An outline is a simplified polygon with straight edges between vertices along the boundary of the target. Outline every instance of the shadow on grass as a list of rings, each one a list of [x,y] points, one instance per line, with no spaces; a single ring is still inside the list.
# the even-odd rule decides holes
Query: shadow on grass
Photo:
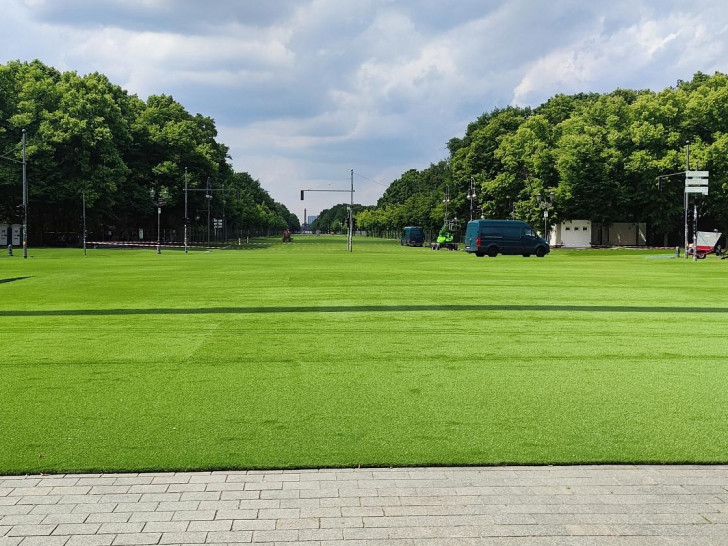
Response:
[[[515,312],[582,312],[615,313],[678,313],[723,314],[728,313],[728,308],[724,307],[707,308],[703,307],[661,307],[637,306],[537,305],[492,305],[470,304],[454,304],[452,305],[362,305],[251,307],[174,308],[118,309],[1,310],[0,317],[32,317],[77,316],[162,315],[248,314],[305,313],[359,313],[418,312],[496,312],[500,311]]]
[[[0,284],[14,282],[12,281],[24,280],[22,279],[32,278],[29,276],[22,276],[24,277],[4,278],[0,278]]]
[[[264,250],[270,248],[273,244],[263,243],[243,243],[240,245],[231,245],[221,248],[221,250],[230,251],[243,251],[260,250]]]

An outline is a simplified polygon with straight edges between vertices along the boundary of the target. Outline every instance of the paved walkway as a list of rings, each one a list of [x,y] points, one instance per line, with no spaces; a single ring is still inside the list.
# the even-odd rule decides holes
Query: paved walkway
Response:
[[[359,469],[180,473],[71,475],[0,477],[0,546],[23,545],[233,544],[239,543],[394,544],[728,544],[728,466],[575,466],[547,467]]]

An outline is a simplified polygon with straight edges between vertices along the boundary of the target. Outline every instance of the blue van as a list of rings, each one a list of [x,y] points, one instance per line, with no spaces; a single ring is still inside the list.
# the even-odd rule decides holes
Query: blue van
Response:
[[[424,231],[422,227],[412,226],[405,227],[402,235],[400,239],[400,243],[401,245],[422,247],[424,243],[425,237]]]
[[[468,223],[465,238],[465,250],[469,253],[473,253],[478,257],[488,256],[495,257],[499,254],[510,255],[520,255],[527,257],[534,254],[538,257],[543,257],[550,252],[550,246],[544,239],[540,237],[530,225],[522,221],[514,220],[473,220]]]

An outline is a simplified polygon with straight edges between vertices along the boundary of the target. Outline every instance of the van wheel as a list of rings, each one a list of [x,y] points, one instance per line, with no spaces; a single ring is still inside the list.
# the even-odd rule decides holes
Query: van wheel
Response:
[[[536,256],[539,258],[543,258],[546,254],[546,252],[544,248],[542,247],[538,247],[536,251]]]
[[[481,258],[485,256],[485,253],[483,252],[475,252],[475,256],[479,258]]]
[[[498,255],[498,248],[493,246],[488,249],[487,254],[489,257],[494,258]]]

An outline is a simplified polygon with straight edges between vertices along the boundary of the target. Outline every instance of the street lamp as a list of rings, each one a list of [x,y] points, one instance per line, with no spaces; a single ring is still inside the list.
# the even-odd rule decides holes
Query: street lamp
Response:
[[[209,191],[209,178],[208,181],[208,191],[205,196],[207,203],[207,245],[210,246],[210,223],[211,205],[212,195]]]
[[[86,217],[86,207],[85,190],[82,194],[82,208],[83,238],[83,253],[85,257],[87,254],[87,240]]]
[[[548,220],[549,212],[548,214],[549,209],[553,207],[554,191],[550,190],[547,197],[543,197],[540,193],[536,194],[536,198],[540,209],[543,210],[544,228],[544,237],[548,243],[549,236],[547,228]]]
[[[158,193],[152,188],[150,191],[150,196],[154,204],[157,208],[157,218],[158,230],[157,245],[156,250],[157,254],[161,254],[161,207],[166,203],[168,196],[168,191],[166,188],[162,188]]]
[[[23,222],[23,255],[24,259],[27,259],[27,228],[28,206],[28,189],[26,173],[27,160],[26,157],[26,130],[22,129],[22,147],[23,145],[22,161],[23,197],[23,209],[24,213]]]
[[[28,256],[27,231],[28,205],[28,188],[26,172],[27,163],[26,148],[26,129],[22,129],[22,161],[6,156],[0,154],[0,157],[9,161],[22,164],[22,197],[23,219],[22,233],[23,256],[25,260]]]
[[[447,224],[448,222],[448,205],[450,201],[449,189],[449,185],[446,185],[445,190],[445,192],[443,202],[445,204],[444,219],[444,223]]]
[[[185,166],[184,177],[184,181],[185,185],[184,189],[185,193],[184,204],[184,249],[185,254],[189,253],[188,252],[188,226],[189,222],[188,213],[188,170]]]
[[[474,177],[470,176],[470,184],[469,191],[467,196],[470,201],[470,219],[472,222],[474,215],[474,204],[473,202],[476,196],[475,188],[474,186],[475,182]]]

